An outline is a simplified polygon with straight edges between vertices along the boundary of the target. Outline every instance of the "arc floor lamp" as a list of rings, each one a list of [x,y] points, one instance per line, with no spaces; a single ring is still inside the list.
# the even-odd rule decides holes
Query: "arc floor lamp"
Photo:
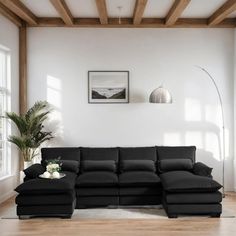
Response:
[[[222,99],[219,89],[214,79],[208,71],[202,67],[198,66],[195,66],[204,72],[208,77],[213,84],[214,88],[215,87],[219,100],[221,109],[222,121],[222,132],[223,130],[222,137],[222,189],[223,197],[225,197],[225,128],[224,111]],[[152,92],[150,95],[149,100],[150,103],[162,103],[169,104],[173,102],[173,101],[172,97],[169,91],[161,86],[152,91],[154,92]]]

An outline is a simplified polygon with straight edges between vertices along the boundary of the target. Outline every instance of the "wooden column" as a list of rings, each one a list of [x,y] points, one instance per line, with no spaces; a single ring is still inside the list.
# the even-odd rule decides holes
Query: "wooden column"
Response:
[[[22,27],[19,28],[19,110],[20,114],[24,114],[27,110],[27,29],[26,24],[23,24]]]

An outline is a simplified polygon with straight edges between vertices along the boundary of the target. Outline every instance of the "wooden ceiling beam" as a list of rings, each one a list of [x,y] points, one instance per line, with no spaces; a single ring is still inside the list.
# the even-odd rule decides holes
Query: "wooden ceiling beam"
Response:
[[[18,0],[0,0],[0,4],[1,3],[11,11],[15,13],[18,16],[25,21],[30,25],[37,25],[37,18],[22,2]]]
[[[96,0],[96,3],[99,15],[101,25],[102,24],[108,24],[108,15],[107,11],[106,2],[105,0]]]
[[[148,0],[136,0],[135,8],[134,9],[133,20],[133,24],[135,24],[136,25],[141,23],[144,11]]]
[[[169,25],[174,25],[178,19],[181,15],[185,8],[187,7],[191,0],[175,0],[175,1],[172,6],[166,17],[165,22],[166,25],[171,26]]]
[[[236,0],[228,0],[218,9],[209,17],[208,24],[210,25],[214,25],[218,24],[223,20],[230,14],[236,10]]]
[[[20,18],[12,12],[6,7],[1,3],[0,4],[0,14],[2,14],[4,16],[17,26],[20,27],[22,26],[22,22],[21,18]]]
[[[66,0],[50,0],[50,1],[59,14],[62,19],[66,25],[73,25],[73,17],[65,1]]]
[[[133,24],[133,18],[122,18],[122,22],[123,23],[119,24],[119,18],[109,18],[108,24],[101,24],[99,18],[74,18],[74,25],[70,26],[65,25],[61,18],[38,18],[38,25],[34,27],[79,27],[84,28],[82,27],[93,28],[234,28],[236,25],[236,19],[232,18],[223,20],[222,22],[216,25],[209,26],[207,17],[203,19],[195,18],[182,18],[178,19],[174,25],[167,26],[165,23],[165,19],[161,18],[143,18],[141,23],[137,25]]]

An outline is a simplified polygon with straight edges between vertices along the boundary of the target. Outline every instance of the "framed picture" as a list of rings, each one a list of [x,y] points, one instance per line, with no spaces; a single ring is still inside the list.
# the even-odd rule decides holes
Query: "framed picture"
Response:
[[[88,74],[88,102],[91,103],[129,103],[129,71],[89,71]]]

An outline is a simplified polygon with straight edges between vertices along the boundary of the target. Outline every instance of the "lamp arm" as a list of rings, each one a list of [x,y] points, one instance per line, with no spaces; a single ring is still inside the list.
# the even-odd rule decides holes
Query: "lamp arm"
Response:
[[[223,134],[222,132],[223,137],[222,149],[223,158],[222,163],[222,183],[223,197],[225,197],[225,177],[224,179],[225,175],[225,127],[224,112],[222,98],[218,87],[214,79],[209,72],[205,69],[197,65],[195,66],[207,74],[209,79],[211,80],[217,92],[219,99],[221,108],[222,122],[222,126]]]

